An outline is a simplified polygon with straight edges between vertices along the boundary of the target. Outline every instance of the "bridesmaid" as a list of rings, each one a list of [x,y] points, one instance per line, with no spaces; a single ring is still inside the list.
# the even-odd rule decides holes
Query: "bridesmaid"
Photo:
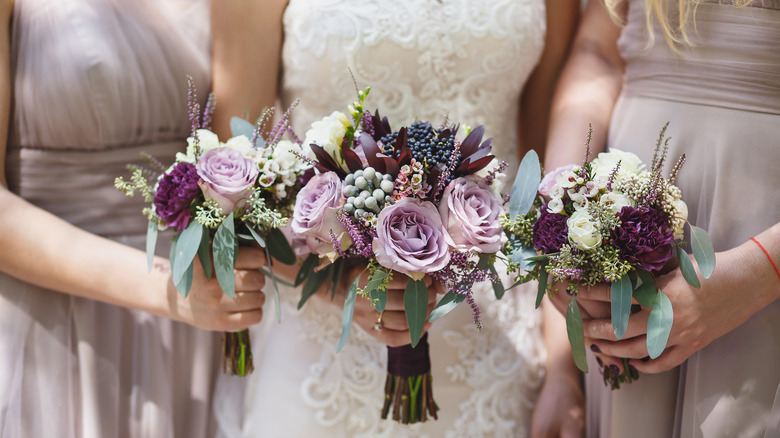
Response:
[[[731,2],[675,0],[618,0],[589,2],[556,94],[546,160],[547,169],[582,160],[582,141],[589,122],[594,125],[594,154],[610,146],[634,152],[648,164],[660,128],[669,120],[671,162],[684,152],[688,158],[677,182],[689,209],[689,221],[708,230],[716,252],[716,270],[697,290],[688,285],[677,270],[657,278],[657,285],[669,296],[675,315],[666,351],[656,359],[647,361],[646,336],[648,308],[631,317],[625,339],[616,341],[608,314],[598,303],[609,300],[605,286],[581,291],[578,300],[595,319],[583,323],[588,343],[598,359],[616,373],[624,372],[616,357],[630,358],[629,365],[643,374],[639,380],[613,392],[605,388],[594,363],[586,385],[589,436],[678,437],[780,437],[780,194],[777,190],[780,179],[780,4],[777,0]],[[565,312],[565,294],[556,294],[554,301]]]
[[[240,253],[236,275],[237,290],[245,291],[235,301],[226,299],[217,284],[196,273],[190,298],[181,299],[172,285],[168,259],[156,257],[150,274],[143,248],[146,221],[141,213],[142,199],[130,199],[112,187],[115,176],[126,175],[126,163],[146,164],[138,157],[146,151],[167,164],[184,145],[189,129],[185,75],[190,74],[204,95],[209,86],[208,1],[157,0],[4,0],[0,1],[0,171],[0,397],[0,437],[205,437],[214,432],[210,412],[213,382],[218,371],[218,338],[206,330],[238,330],[261,320],[264,276],[256,271],[264,261],[261,253],[245,250]]]

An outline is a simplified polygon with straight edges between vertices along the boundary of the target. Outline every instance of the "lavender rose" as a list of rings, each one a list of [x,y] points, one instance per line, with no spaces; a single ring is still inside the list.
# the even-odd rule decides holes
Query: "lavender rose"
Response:
[[[331,237],[331,231],[342,240],[342,249],[346,249],[351,242],[343,240],[348,238],[346,231],[337,218],[337,213],[342,195],[342,182],[335,172],[327,172],[313,176],[299,192],[296,198],[291,225],[292,230],[297,234],[305,237],[307,246],[311,252],[320,255],[327,255],[334,252]]]
[[[415,280],[421,280],[426,273],[442,270],[450,260],[449,247],[445,237],[447,233],[444,229],[438,211],[432,203],[427,201],[421,202],[411,198],[404,198],[394,204],[383,209],[379,214],[377,228],[377,236],[373,241],[373,250],[380,265],[408,275]]]
[[[666,215],[662,212],[653,208],[637,209],[626,205],[617,215],[620,220],[621,225],[613,230],[611,234],[612,243],[619,249],[622,257],[626,260],[636,263],[647,271],[659,271],[672,256],[674,245],[674,236]]]
[[[188,225],[190,218],[190,204],[201,193],[198,184],[200,178],[194,165],[186,162],[180,162],[163,175],[158,184],[153,203],[157,214],[167,226],[172,227],[179,231],[183,231]]]
[[[546,254],[558,252],[562,246],[568,242],[568,233],[567,216],[561,214],[549,212],[545,204],[540,211],[540,215],[533,227],[533,243],[535,248],[540,250]]]
[[[493,195],[492,191],[485,186],[470,178],[457,178],[449,184],[443,193],[439,208],[441,220],[446,230],[445,237],[448,244],[460,250],[467,251],[475,251],[481,253],[494,253],[500,250],[507,239],[503,232],[499,217],[504,211],[501,201]]]
[[[256,181],[259,173],[258,165],[253,161],[244,157],[240,151],[229,147],[221,147],[209,150],[201,156],[196,166],[198,174],[202,179],[200,186],[206,198],[215,201],[222,209],[224,214],[228,214],[244,205],[252,192],[252,187]]]

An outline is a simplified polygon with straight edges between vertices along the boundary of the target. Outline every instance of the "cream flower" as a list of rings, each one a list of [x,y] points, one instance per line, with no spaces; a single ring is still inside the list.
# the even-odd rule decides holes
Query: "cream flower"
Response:
[[[599,229],[600,223],[592,220],[587,210],[577,210],[567,219],[568,233],[569,240],[579,249],[584,250],[589,250],[594,249],[600,246],[602,242],[602,237]]]
[[[312,123],[311,127],[306,133],[304,143],[307,153],[310,157],[315,158],[314,154],[309,145],[315,144],[323,148],[336,162],[340,166],[346,170],[344,161],[340,147],[346,133],[346,129],[351,125],[346,115],[335,110],[332,114]]]

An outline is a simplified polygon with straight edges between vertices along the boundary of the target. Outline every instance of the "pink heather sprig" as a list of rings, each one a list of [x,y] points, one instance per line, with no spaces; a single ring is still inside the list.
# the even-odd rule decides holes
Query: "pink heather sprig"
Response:
[[[157,173],[161,173],[165,171],[166,169],[165,165],[153,156],[150,154],[146,152],[141,152],[141,156],[146,160],[160,172]]]
[[[587,169],[586,165],[588,161],[590,154],[590,146],[592,139],[592,135],[593,129],[592,124],[589,124],[589,128],[585,145],[586,147],[585,154],[582,166],[580,168],[578,175],[583,178],[587,178]]]
[[[374,257],[372,242],[377,233],[372,229],[364,228],[357,224],[352,219],[352,217],[343,211],[339,211],[337,214],[338,221],[346,228],[348,234],[353,241],[353,245],[350,249],[355,254],[370,259]]]
[[[347,258],[348,254],[344,251],[342,250],[341,243],[340,241],[332,230],[331,229],[330,234],[331,241],[334,247],[334,249],[338,255],[339,258]]]
[[[485,183],[489,186],[493,184],[498,174],[500,174],[504,172],[508,165],[506,161],[500,161],[497,167],[489,172],[485,179]]]
[[[201,128],[206,129],[211,129],[211,124],[213,119],[213,115],[215,110],[216,100],[214,93],[209,93],[202,117]]]
[[[447,168],[444,173],[440,176],[436,187],[431,197],[432,200],[438,200],[441,194],[445,187],[445,183],[449,178],[455,171],[459,163],[457,158],[459,154],[460,150],[461,143],[456,140],[454,145],[454,149],[450,156]]]
[[[187,96],[188,104],[188,116],[191,123],[191,137],[193,138],[196,151],[196,155],[199,155],[199,139],[196,131],[200,128],[199,120],[200,112],[200,106],[197,100],[197,94],[194,86],[194,82],[192,76],[186,75],[188,90]]]
[[[556,278],[565,278],[572,281],[579,281],[584,279],[584,272],[582,269],[574,268],[570,268],[556,267],[551,270],[551,274]]]
[[[470,293],[466,295],[466,299],[469,305],[472,310],[474,322],[478,329],[478,330],[482,330],[481,315],[481,311],[479,307],[473,298],[473,294]]]
[[[367,110],[365,110],[361,119],[362,131],[368,134],[373,137],[375,133],[374,126],[372,120],[372,114]]]
[[[670,176],[669,183],[673,185],[676,184],[676,180],[680,171],[686,160],[686,155],[682,154],[673,168]]]
[[[293,110],[297,107],[300,101],[296,99],[290,106],[283,114],[281,118],[277,124],[273,127],[270,133],[270,140],[267,146],[274,147],[281,139],[284,133],[288,131],[289,125],[290,115]]]
[[[271,117],[275,111],[275,107],[270,107],[265,109],[262,113],[255,126],[252,137],[250,141],[254,146],[259,138],[263,138],[262,133],[268,121]]]
[[[612,190],[612,185],[614,182],[622,162],[622,160],[619,160],[616,165],[615,167],[610,174],[607,186],[607,190],[611,192]]]

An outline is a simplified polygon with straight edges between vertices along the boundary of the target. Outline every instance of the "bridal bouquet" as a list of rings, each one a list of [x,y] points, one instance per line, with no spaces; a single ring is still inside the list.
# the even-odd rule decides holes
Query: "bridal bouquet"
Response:
[[[365,288],[358,288],[360,276],[350,285],[345,302],[340,350],[348,338],[355,301],[358,295],[371,300],[380,314],[386,305],[388,281],[395,275],[406,275],[408,279],[404,294],[405,309],[411,337],[409,346],[388,347],[388,373],[382,418],[386,418],[392,408],[395,421],[412,423],[438,417],[432,391],[427,336],[422,334],[427,316],[427,288],[423,278],[427,275],[440,282],[448,291],[432,314],[431,321],[465,300],[473,308],[475,324],[481,325],[480,313],[472,295],[472,284],[485,280],[499,282],[494,266],[495,255],[506,243],[500,219],[503,201],[494,191],[493,183],[504,167],[491,154],[490,139],[482,141],[484,129],[480,126],[461,139],[457,137],[458,127],[433,127],[430,123],[421,121],[393,132],[386,118],[363,111],[367,88],[349,110],[354,121],[338,111],[313,124],[304,144],[310,145],[318,173],[310,179],[298,194],[291,226],[312,253],[301,268],[297,283],[304,283],[301,304],[326,281],[335,286],[345,259],[358,259],[367,265],[368,283]]]
[[[202,117],[190,81],[189,108],[193,128],[185,153],[178,153],[174,163],[167,167],[150,157],[154,170],[133,167],[130,182],[118,177],[114,185],[131,197],[138,190],[149,204],[143,211],[149,221],[146,248],[150,270],[159,230],[170,228],[177,230],[169,253],[173,281],[181,296],[187,297],[192,283],[194,261],[197,256],[207,277],[215,275],[223,291],[231,298],[235,296],[234,267],[239,243],[256,244],[265,249],[270,264],[271,256],[286,264],[295,264],[296,258],[280,228],[286,225],[297,191],[301,188],[300,177],[310,166],[301,156],[300,142],[283,139],[283,134],[290,131],[288,123],[289,110],[269,133],[263,130],[272,111],[266,111],[255,126],[239,118],[232,118],[231,125],[234,137],[222,143],[209,127],[215,101],[211,95]],[[242,377],[253,370],[248,330],[224,334],[223,370]],[[274,280],[276,311],[279,319],[278,291]]]
[[[528,271],[518,281],[539,279],[538,307],[545,292],[554,293],[556,282],[567,282],[568,294],[576,294],[579,287],[609,282],[611,289],[611,313],[613,329],[618,340],[624,336],[632,310],[638,310],[632,303],[632,298],[642,306],[651,308],[647,330],[647,347],[651,358],[657,358],[665,349],[673,319],[671,303],[667,297],[654,283],[655,276],[669,269],[675,255],[684,277],[692,286],[701,287],[696,273],[685,251],[684,230],[686,223],[690,226],[690,245],[703,276],[708,279],[714,268],[714,252],[707,233],[687,222],[687,207],[675,182],[686,156],[681,157],[673,167],[669,178],[664,177],[661,170],[668,153],[664,127],[657,142],[653,159],[649,170],[635,154],[614,149],[588,161],[589,145],[583,165],[571,165],[556,169],[540,180],[538,159],[529,155],[521,163],[518,180],[513,188],[511,204],[525,204],[506,219],[505,228],[510,240],[508,247],[513,269]],[[571,299],[566,317],[568,334],[577,367],[587,372],[581,313],[576,300]],[[605,383],[610,383],[613,389],[638,378],[638,373],[630,371],[627,362],[622,375],[614,375],[607,366],[603,372]]]

